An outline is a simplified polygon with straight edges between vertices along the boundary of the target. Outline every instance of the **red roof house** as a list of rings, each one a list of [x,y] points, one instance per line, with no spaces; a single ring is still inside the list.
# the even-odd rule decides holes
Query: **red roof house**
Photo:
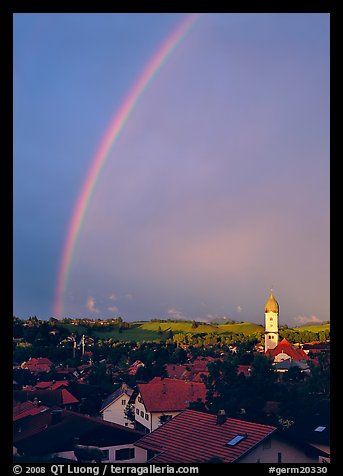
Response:
[[[70,383],[66,380],[60,380],[58,381],[44,381],[38,382],[35,386],[36,389],[43,389],[41,390],[48,389],[55,390],[63,387],[64,388],[68,386],[69,384]]]
[[[49,410],[22,420],[15,425],[13,436],[14,449],[24,458],[36,457],[45,458],[57,456],[75,461],[74,447],[75,437],[79,438],[79,444],[84,445],[97,446],[103,450],[104,461],[141,463],[146,461],[146,450],[134,448],[133,443],[143,436],[141,432],[95,418],[66,410]]]
[[[201,382],[192,382],[176,379],[155,377],[149,383],[137,385],[139,392],[135,401],[135,415],[136,423],[143,426],[148,431],[152,431],[166,421],[189,407],[190,402],[195,402],[199,400],[205,402],[206,398],[206,386]]]
[[[50,407],[62,407],[72,409],[79,404],[79,400],[72,395],[67,389],[63,388],[53,390],[49,389],[18,390],[13,392],[14,400],[21,402],[34,401],[36,400]]]
[[[27,369],[32,373],[48,372],[50,371],[53,364],[48,358],[44,358],[40,357],[38,358],[31,358],[27,361],[22,364],[21,366],[22,368]]]
[[[149,462],[167,464],[185,464],[213,462],[238,463],[318,463],[318,452],[309,453],[308,448],[285,439],[283,435],[273,426],[230,418],[226,418],[225,413],[214,415],[192,410],[185,410],[169,421],[135,443],[137,447],[147,450],[149,455]]]
[[[272,357],[275,362],[280,362],[288,359],[292,359],[296,361],[301,360],[309,360],[308,356],[301,348],[297,348],[293,345],[285,338],[280,341],[280,342],[275,348],[267,350],[266,355]]]
[[[30,401],[25,401],[27,402],[14,402],[13,409],[13,422],[20,420],[26,417],[35,415],[41,413],[46,410],[47,410],[48,407],[41,405],[36,404]]]
[[[136,446],[152,451],[155,456],[150,460],[155,463],[203,463],[215,458],[227,463],[236,462],[248,452],[252,450],[275,432],[276,428],[272,426],[255,423],[229,418],[218,421],[218,416],[192,410],[185,410],[166,424],[147,435],[137,442]]]

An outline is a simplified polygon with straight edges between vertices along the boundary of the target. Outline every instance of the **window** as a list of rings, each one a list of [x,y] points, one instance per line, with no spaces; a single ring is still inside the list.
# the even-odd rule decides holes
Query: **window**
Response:
[[[126,405],[126,400],[124,399],[121,401],[122,405]]]
[[[264,441],[263,444],[263,449],[270,449],[271,447],[271,439],[268,439]]]
[[[141,410],[140,414],[143,419],[144,417],[144,412],[142,411]]]
[[[239,434],[241,435],[237,435],[226,443],[229,446],[234,446],[236,445],[245,438],[246,438],[247,435],[245,434]]]
[[[116,461],[120,461],[132,459],[135,457],[135,449],[133,448],[122,448],[124,449],[116,450],[115,455],[115,457]]]
[[[101,459],[103,461],[108,461],[109,459],[109,449],[107,449],[103,450],[105,449],[102,450],[103,456]]]
[[[142,399],[139,395],[138,397],[138,402],[141,403],[142,403]]]
[[[327,428],[323,426],[319,426],[313,431],[320,432],[321,432],[325,430]]]
[[[136,409],[136,414],[139,415],[139,409]]]
[[[281,463],[282,461],[282,453],[280,452],[278,452],[278,463]]]
[[[149,420],[149,414],[146,413],[145,416],[145,418],[148,422]]]

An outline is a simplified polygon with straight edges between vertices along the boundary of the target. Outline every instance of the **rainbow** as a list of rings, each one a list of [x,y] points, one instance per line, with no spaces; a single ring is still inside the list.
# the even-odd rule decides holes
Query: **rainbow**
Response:
[[[92,162],[85,181],[76,202],[71,219],[62,254],[56,288],[53,312],[54,317],[61,317],[63,312],[63,299],[72,263],[73,256],[79,234],[97,182],[108,157],[111,149],[115,143],[126,124],[133,110],[143,93],[156,76],[160,69],[193,26],[199,14],[189,14],[164,42],[154,55],[153,55],[112,120],[103,138]]]

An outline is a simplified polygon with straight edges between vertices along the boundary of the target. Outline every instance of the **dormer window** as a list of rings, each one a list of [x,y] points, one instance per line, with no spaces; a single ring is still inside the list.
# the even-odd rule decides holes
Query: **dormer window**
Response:
[[[239,434],[234,437],[226,443],[226,445],[231,446],[235,446],[239,443],[248,436],[247,435],[246,433],[244,434]]]

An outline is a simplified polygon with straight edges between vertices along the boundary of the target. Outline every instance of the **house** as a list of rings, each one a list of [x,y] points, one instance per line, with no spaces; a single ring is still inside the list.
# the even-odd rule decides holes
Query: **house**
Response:
[[[38,401],[33,402],[29,401],[25,401],[27,402],[13,402],[13,422],[15,422],[24,418],[35,415],[47,410],[49,408],[47,407],[39,404]]]
[[[112,423],[66,410],[48,410],[25,419],[15,428],[13,441],[15,454],[19,455],[22,459],[35,457],[44,459],[57,457],[75,461],[74,448],[75,438],[79,438],[79,444],[89,446],[98,446],[104,454],[103,462],[141,463],[147,460],[147,452],[142,448],[134,447],[134,443],[142,437],[143,433]]]
[[[326,353],[330,352],[330,342],[313,342],[311,343],[306,343],[302,345],[302,347],[303,351],[307,354],[311,353],[312,354]]]
[[[308,356],[301,348],[297,348],[293,345],[285,338],[280,341],[277,346],[273,348],[269,348],[266,352],[266,356],[273,358],[274,363],[283,361],[289,359],[293,359],[293,361],[301,361],[301,360],[305,361],[310,360]]]
[[[42,381],[38,382],[35,386],[35,389],[40,390],[48,390],[46,389],[54,390],[62,388],[66,388],[69,384],[70,383],[66,380],[60,380],[56,381],[55,380],[51,381]]]
[[[32,402],[36,401],[40,402],[49,407],[57,407],[69,409],[69,410],[76,409],[80,403],[78,399],[73,395],[65,388],[54,389],[56,390],[48,389],[18,390],[13,392],[13,397],[15,401],[22,402],[30,401]]]
[[[102,415],[103,420],[113,422],[123,426],[129,427],[133,427],[134,423],[127,419],[124,412],[134,392],[134,390],[125,384],[122,384],[121,387],[114,392],[108,397],[104,401],[100,409],[100,412]]]
[[[303,373],[308,375],[311,373],[310,368],[307,362],[303,360],[293,360],[292,358],[288,358],[290,359],[280,361],[273,364],[275,370],[282,373],[287,372],[292,367],[298,367],[302,374]]]
[[[148,383],[138,385],[138,393],[135,399],[135,416],[136,426],[150,432],[154,430],[167,421],[189,407],[190,402],[195,402],[199,400],[205,402],[206,398],[206,386],[201,382],[192,382],[176,379],[155,377]]]
[[[232,418],[227,418],[222,410],[218,415],[214,415],[192,410],[185,410],[163,425],[136,442],[134,446],[147,450],[148,454],[148,461],[155,463],[172,464],[176,463],[183,464],[210,462],[214,460],[225,463],[315,463],[319,462],[315,455],[308,455],[301,446],[286,441],[278,432],[276,427]]]
[[[199,382],[203,382],[203,376],[208,376],[209,374],[207,367],[209,363],[213,362],[215,359],[209,356],[210,357],[197,357],[194,362],[190,362],[186,364],[166,364],[165,367],[168,377],[171,378],[192,381]]]
[[[53,364],[48,358],[44,358],[41,357],[37,358],[31,358],[27,361],[21,364],[21,368],[26,369],[28,369],[31,373],[36,374],[44,372],[46,372],[46,373],[50,371]]]
[[[128,369],[128,374],[131,375],[136,375],[137,372],[140,367],[144,367],[145,365],[140,360],[136,360]]]
[[[190,380],[191,374],[191,368],[192,370],[191,364],[166,364],[165,367],[166,372],[169,378],[185,380]]]
[[[305,444],[309,451],[317,452],[318,458],[318,462],[330,463],[330,402],[327,400],[323,400],[317,404],[313,410],[305,412],[286,432],[286,437],[297,444]]]

